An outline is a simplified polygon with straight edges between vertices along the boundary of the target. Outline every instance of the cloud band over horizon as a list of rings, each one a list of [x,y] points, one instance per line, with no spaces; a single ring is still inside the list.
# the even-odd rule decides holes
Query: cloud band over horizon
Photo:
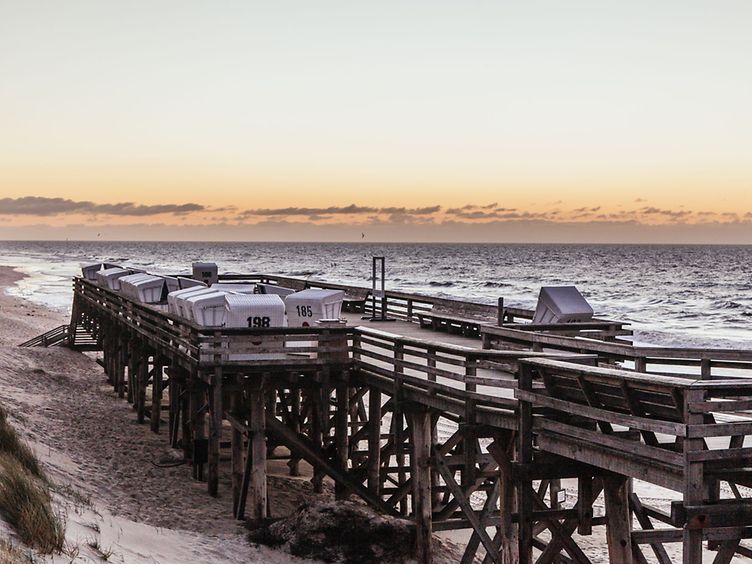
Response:
[[[285,239],[298,237],[302,240],[346,240],[365,232],[384,240],[525,241],[549,241],[576,242],[597,232],[607,233],[625,242],[645,240],[642,231],[650,227],[651,242],[700,241],[711,232],[715,242],[752,243],[752,211],[722,212],[683,209],[671,210],[652,205],[644,197],[611,207],[600,205],[568,208],[559,200],[539,210],[505,207],[497,202],[450,207],[435,204],[415,207],[359,205],[238,209],[234,206],[214,207],[196,202],[180,203],[136,204],[131,202],[97,203],[87,200],[26,196],[0,199],[1,238],[18,238],[18,233],[29,233],[36,239],[35,229],[51,238],[76,236],[93,237],[89,231],[117,233],[114,237],[124,238],[128,228],[137,239],[146,232],[184,239],[193,232],[211,233],[213,238],[255,238]]]

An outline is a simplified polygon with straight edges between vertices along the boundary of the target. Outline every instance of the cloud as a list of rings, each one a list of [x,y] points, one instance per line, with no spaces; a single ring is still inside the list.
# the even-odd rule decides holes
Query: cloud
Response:
[[[0,198],[0,215],[51,216],[65,214],[82,214],[93,215],[98,214],[107,215],[140,217],[164,214],[175,214],[179,215],[208,210],[205,206],[193,203],[177,204],[142,205],[129,202],[110,204],[99,204],[89,201],[78,201],[69,199],[29,196],[18,198]]]
[[[693,212],[686,210],[672,210],[662,209],[654,207],[644,207],[639,210],[639,212],[645,215],[659,215],[667,217],[674,219],[679,219],[683,218],[692,214]]]
[[[368,206],[360,206],[353,204],[346,206],[331,206],[323,208],[292,207],[278,208],[263,208],[246,210],[240,214],[240,218],[263,217],[306,216],[311,217],[329,215],[351,215],[384,214],[390,215],[394,214],[411,215],[429,215],[437,213],[441,210],[441,206],[435,205],[416,208],[398,207],[385,207],[381,208]]]

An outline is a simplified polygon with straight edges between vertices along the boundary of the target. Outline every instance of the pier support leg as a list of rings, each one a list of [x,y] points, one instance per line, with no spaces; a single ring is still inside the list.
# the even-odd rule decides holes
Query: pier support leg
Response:
[[[234,424],[232,428],[231,445],[232,489],[233,501],[233,515],[237,516],[238,512],[238,507],[241,494],[244,466],[243,453],[244,433]],[[244,405],[243,397],[241,393],[236,393],[231,396],[231,410],[233,417],[237,422],[244,423],[247,416]]]
[[[119,344],[119,351],[118,356],[119,360],[118,365],[118,369],[115,388],[118,396],[121,399],[125,397],[125,375],[127,366],[128,358],[127,343],[128,345],[127,339],[121,338],[118,340]]]
[[[371,388],[369,392],[368,421],[368,483],[368,488],[375,496],[380,497],[381,493],[381,479],[380,475],[381,463],[381,421],[382,417],[381,392],[375,388]]]
[[[192,474],[194,479],[202,481],[204,478],[204,467],[206,456],[206,449],[204,446],[206,434],[205,429],[205,386],[194,380],[191,387],[190,408],[190,426],[191,443],[189,447],[191,452],[193,470]]]
[[[161,404],[163,389],[163,366],[155,353],[154,368],[152,382],[152,393],[151,408],[150,425],[152,432],[159,433],[161,420]]]
[[[629,509],[629,478],[621,477],[603,477],[605,507],[607,520],[606,529],[609,557],[610,562],[618,562],[626,564],[632,564],[631,527],[631,517]]]
[[[258,520],[267,518],[267,490],[266,467],[266,441],[265,404],[262,384],[254,388],[249,396],[250,412],[250,434],[249,441],[250,463],[250,496],[251,519]]]
[[[209,389],[209,410],[210,414],[209,421],[208,454],[208,478],[207,482],[209,494],[215,498],[218,494],[220,445],[223,415],[222,398],[222,368],[216,367],[212,379],[212,383]]]
[[[519,564],[533,564],[533,530],[532,515],[533,511],[532,480],[526,478],[517,481],[518,494],[517,498],[519,519],[518,528],[518,550]],[[533,462],[532,405],[528,402],[520,400],[518,408],[518,461],[523,464],[529,464]],[[518,388],[527,391],[532,391],[532,371],[529,366],[523,365],[520,370]]]
[[[128,365],[127,388],[127,401],[133,405],[135,401],[134,394],[134,383],[136,379],[136,375],[139,357],[139,351],[135,339],[130,338],[128,342]]]
[[[431,416],[429,410],[420,410],[410,413],[413,449],[411,459],[412,465],[411,472],[413,491],[413,511],[416,523],[416,558],[418,562],[428,564],[432,562],[432,516],[431,493],[431,466],[430,462],[431,450]]]
[[[311,437],[314,444],[320,453],[324,451],[324,436],[328,431],[328,425],[327,421],[329,416],[329,394],[328,379],[326,376],[319,387],[311,389]],[[324,473],[318,468],[314,467],[312,479],[313,491],[316,493],[322,493]]]
[[[136,403],[137,411],[137,420],[139,424],[143,424],[145,420],[145,409],[146,389],[149,376],[149,353],[147,349],[143,348],[140,351],[140,357],[136,375],[137,385]]]
[[[489,452],[497,463],[500,471],[498,484],[500,517],[499,526],[499,537],[501,541],[499,552],[499,559],[502,564],[517,564],[519,560],[519,545],[518,530],[512,519],[513,515],[517,510],[517,493],[513,475],[512,464],[514,445],[514,436],[511,432],[509,437],[497,436],[488,447]]]
[[[301,419],[302,415],[301,410],[301,390],[297,388],[290,389],[292,418],[294,419],[293,428],[297,435],[301,433]],[[291,453],[291,457],[288,463],[289,471],[289,476],[300,476],[300,459],[296,457],[294,453]]]
[[[349,395],[350,391],[345,380],[345,375],[341,375],[336,387],[337,403],[337,410],[335,416],[335,438],[337,458],[337,463],[340,469],[345,474],[347,470],[349,455],[349,430],[348,426],[349,404]],[[348,490],[338,483],[335,486],[335,494],[337,499],[346,499],[348,496]]]

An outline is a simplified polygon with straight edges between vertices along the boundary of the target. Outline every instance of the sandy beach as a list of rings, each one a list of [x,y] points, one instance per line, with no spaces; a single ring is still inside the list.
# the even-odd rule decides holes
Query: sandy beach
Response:
[[[53,557],[51,561],[70,562],[101,561],[101,551],[111,552],[109,562],[303,562],[285,553],[251,545],[246,541],[243,526],[232,518],[231,500],[225,483],[218,498],[209,497],[204,484],[191,480],[189,466],[155,467],[163,459],[174,459],[181,455],[168,447],[165,435],[154,435],[147,426],[137,426],[130,404],[116,397],[106,385],[101,368],[93,357],[63,348],[17,348],[17,344],[67,321],[67,315],[8,296],[4,290],[23,276],[4,266],[0,272],[0,401],[10,415],[11,422],[33,448],[55,485],[54,501],[59,511],[64,513],[67,525],[66,542],[70,553]],[[273,476],[271,485],[272,505],[280,513],[293,508],[304,498],[308,482]],[[13,535],[3,522],[0,536],[13,539]],[[278,480],[284,480],[284,487],[273,487]]]

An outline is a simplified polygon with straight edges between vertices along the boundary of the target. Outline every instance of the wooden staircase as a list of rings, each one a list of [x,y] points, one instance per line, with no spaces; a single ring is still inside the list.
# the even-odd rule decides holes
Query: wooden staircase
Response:
[[[19,347],[41,347],[64,346],[81,351],[91,351],[100,349],[96,339],[81,325],[76,324],[73,333],[70,325],[66,324],[57,327],[20,344]]]

